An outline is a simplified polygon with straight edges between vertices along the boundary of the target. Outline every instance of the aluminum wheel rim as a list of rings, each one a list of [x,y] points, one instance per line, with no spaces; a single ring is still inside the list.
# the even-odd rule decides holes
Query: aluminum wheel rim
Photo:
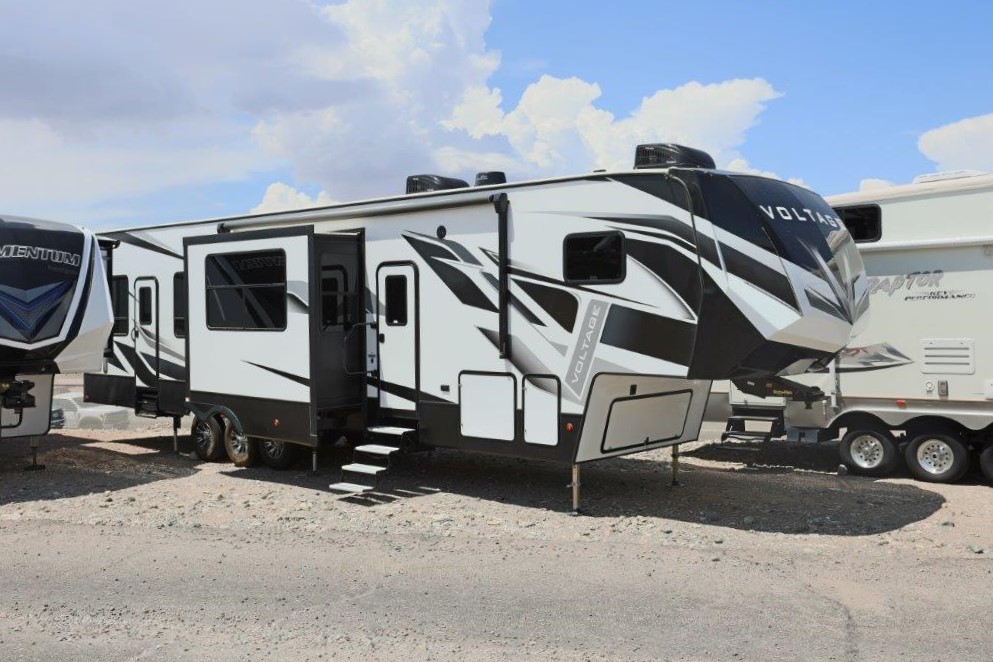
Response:
[[[248,438],[244,435],[232,432],[231,439],[231,446],[235,454],[240,455],[244,454],[247,450],[247,444]]]
[[[854,463],[859,467],[863,469],[874,469],[878,467],[882,464],[885,450],[881,441],[873,435],[865,434],[855,438],[851,445],[851,456]]]
[[[205,449],[209,446],[212,440],[212,437],[209,426],[206,422],[198,422],[194,429],[194,442],[198,448]]]
[[[916,454],[918,463],[924,470],[933,475],[939,475],[948,471],[952,466],[954,462],[954,453],[951,446],[947,443],[939,439],[928,439],[918,447]]]
[[[263,444],[266,454],[270,457],[276,459],[281,458],[285,450],[285,443],[276,441],[265,441]]]

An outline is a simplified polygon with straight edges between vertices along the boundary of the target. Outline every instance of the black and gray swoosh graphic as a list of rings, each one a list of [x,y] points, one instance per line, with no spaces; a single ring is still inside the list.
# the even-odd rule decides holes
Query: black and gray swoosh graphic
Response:
[[[289,380],[308,387],[309,388],[311,383],[309,379],[271,367],[243,360],[243,362],[282,377]]]

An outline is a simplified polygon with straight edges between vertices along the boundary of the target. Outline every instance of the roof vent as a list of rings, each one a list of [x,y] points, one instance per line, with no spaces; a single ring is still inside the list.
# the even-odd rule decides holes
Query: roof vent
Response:
[[[508,181],[507,180],[505,173],[501,171],[489,171],[485,172],[476,173],[475,180],[475,186],[482,186],[504,184]]]
[[[634,167],[635,169],[662,168],[678,166],[714,169],[715,163],[712,157],[702,150],[674,144],[642,144],[637,147]]]
[[[465,188],[469,186],[467,182],[460,179],[428,174],[416,175],[408,176],[406,180],[406,193],[409,194],[436,191]]]
[[[946,171],[919,175],[914,178],[913,183],[918,184],[980,176],[988,174],[978,170],[955,170],[953,171]]]

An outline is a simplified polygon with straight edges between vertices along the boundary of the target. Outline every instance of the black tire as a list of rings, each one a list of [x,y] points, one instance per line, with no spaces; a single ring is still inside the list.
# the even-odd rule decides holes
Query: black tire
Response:
[[[191,426],[191,438],[195,453],[201,460],[211,462],[220,460],[225,457],[225,451],[223,437],[223,428],[219,420],[215,416],[205,420],[195,419]]]
[[[226,424],[224,432],[224,446],[227,456],[234,465],[238,467],[250,467],[256,465],[259,459],[258,441],[248,436],[239,434],[236,432],[232,423],[229,420]]]
[[[888,430],[868,428],[851,428],[845,435],[839,444],[839,451],[842,461],[851,473],[865,476],[880,477],[888,475],[894,471],[899,462],[899,452],[894,437]]]
[[[960,479],[969,468],[969,452],[966,446],[957,436],[948,434],[923,434],[914,438],[908,445],[905,452],[905,457],[908,468],[915,478],[926,482],[941,483],[953,483]]]
[[[273,469],[280,470],[284,470],[290,467],[296,462],[300,455],[301,446],[287,442],[264,439],[259,439],[258,444],[259,457],[263,464]]]
[[[979,464],[984,476],[988,482],[993,483],[993,443],[989,443],[981,452],[979,456]]]

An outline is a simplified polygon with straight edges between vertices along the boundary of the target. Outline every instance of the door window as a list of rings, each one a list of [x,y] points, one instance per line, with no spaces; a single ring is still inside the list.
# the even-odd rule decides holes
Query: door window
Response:
[[[321,265],[321,310],[322,330],[327,330],[338,326],[349,325],[347,300],[348,292],[346,271],[340,265]]]
[[[129,304],[130,296],[128,280],[127,276],[115,276],[112,280],[111,298],[114,317],[113,335],[118,336],[124,336],[128,334],[129,324]]]
[[[385,298],[386,320],[388,326],[405,326],[408,322],[407,277],[402,275],[390,275],[385,278]]]
[[[152,289],[149,287],[139,287],[139,324],[144,326],[153,324],[153,312]]]
[[[185,279],[185,274],[182,272],[177,272],[174,276],[173,291],[174,336],[181,338],[186,336],[187,302]]]

